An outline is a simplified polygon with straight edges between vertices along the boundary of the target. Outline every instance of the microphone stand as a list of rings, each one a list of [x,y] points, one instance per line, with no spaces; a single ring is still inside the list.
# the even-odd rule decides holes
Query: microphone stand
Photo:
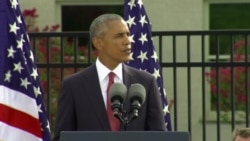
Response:
[[[114,116],[122,122],[124,126],[124,131],[127,131],[127,127],[130,122],[138,117],[138,109],[137,112],[133,112],[133,115],[132,113],[131,115],[132,111],[127,112],[124,110],[122,110],[121,107],[119,112],[114,112]]]

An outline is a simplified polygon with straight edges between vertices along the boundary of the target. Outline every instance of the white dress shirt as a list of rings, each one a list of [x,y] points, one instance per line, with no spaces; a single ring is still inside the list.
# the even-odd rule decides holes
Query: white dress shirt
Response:
[[[115,73],[114,83],[115,81],[115,83],[120,82],[118,83],[123,83],[123,77],[122,68],[122,64],[120,63],[114,70],[110,70],[100,62],[101,61],[97,58],[96,62],[96,66],[99,80],[99,83],[101,87],[102,94],[105,105],[106,108],[107,106],[107,88],[109,79],[108,74],[111,72]]]

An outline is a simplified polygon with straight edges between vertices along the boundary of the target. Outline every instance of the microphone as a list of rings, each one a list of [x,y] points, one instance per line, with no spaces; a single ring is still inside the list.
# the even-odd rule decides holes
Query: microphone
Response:
[[[111,104],[111,108],[113,112],[114,116],[120,120],[121,120],[121,114],[120,114],[122,111],[122,104],[127,94],[127,89],[125,85],[121,83],[116,83],[112,84],[110,88],[109,93]]]
[[[145,90],[144,86],[138,83],[134,83],[136,84],[132,84],[129,89],[128,95],[131,105],[131,109],[133,113],[133,115],[132,119],[134,119],[138,117],[139,109],[140,111],[141,106],[145,101],[146,90]]]

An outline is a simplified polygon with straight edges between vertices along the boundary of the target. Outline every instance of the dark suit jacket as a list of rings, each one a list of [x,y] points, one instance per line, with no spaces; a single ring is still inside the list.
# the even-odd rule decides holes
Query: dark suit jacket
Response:
[[[61,91],[59,95],[57,116],[54,141],[59,141],[59,136],[61,131],[106,131],[111,130],[109,125],[108,118],[105,107],[98,78],[96,66],[93,65],[83,70],[66,78],[63,82]],[[162,110],[162,106],[160,97],[159,92],[155,78],[150,74],[125,65],[123,65],[123,80],[125,85],[129,88],[131,84],[138,83],[142,84],[146,90],[146,99],[139,113],[139,117],[131,122],[127,127],[127,130],[134,131],[139,131],[152,130],[154,131],[165,130],[164,118]],[[128,99],[124,101],[124,105],[125,109],[129,109],[129,103]],[[123,125],[121,125],[121,130],[125,129]]]

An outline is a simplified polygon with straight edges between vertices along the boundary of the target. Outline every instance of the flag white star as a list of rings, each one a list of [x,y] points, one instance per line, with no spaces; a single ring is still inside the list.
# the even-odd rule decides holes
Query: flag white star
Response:
[[[156,61],[154,62],[157,62],[158,58],[156,51],[153,51],[153,55],[150,57],[152,58]]]
[[[33,70],[31,74],[31,75],[34,79],[35,81],[38,76],[37,69],[35,68],[33,68]]]
[[[134,34],[133,34],[129,36],[129,39],[131,43],[135,43],[134,38]]]
[[[166,128],[168,126],[168,122],[166,120],[165,124]]]
[[[145,15],[141,16],[143,15],[140,16],[140,21],[139,21],[141,24],[143,28],[144,24],[147,24],[148,23],[146,19],[146,16]]]
[[[4,82],[10,82],[11,80],[12,75],[11,74],[10,69],[9,71],[5,73],[5,77]]]
[[[148,41],[146,35],[147,37],[147,33],[143,34],[144,33],[141,33],[141,37],[139,39],[141,42],[143,46],[144,42],[147,42]]]
[[[133,55],[135,53],[131,52],[129,57],[131,62],[132,61],[134,60]]]
[[[129,28],[133,25],[136,25],[135,21],[135,17],[131,17],[129,14],[129,17],[127,21],[125,22],[128,24]]]
[[[27,77],[24,79],[20,78],[21,82],[20,86],[22,86],[26,88],[27,90],[28,85],[32,84],[28,81]]]
[[[154,72],[153,75],[157,80],[159,76],[160,78],[160,74],[159,69],[154,68]]]
[[[46,127],[50,133],[50,125],[48,120],[47,119],[47,123]]]
[[[24,64],[27,64],[27,59],[25,53],[26,52],[23,52],[24,62]]]
[[[17,34],[17,30],[20,29],[16,24],[16,22],[12,23],[14,24],[9,24],[10,30],[9,32],[13,32],[13,33]]]
[[[127,4],[130,6],[130,10],[132,10],[133,7],[136,7],[135,0],[129,0],[131,1]]]
[[[163,95],[161,93],[161,87],[158,87],[159,93],[159,95]]]
[[[141,8],[143,4],[142,0],[138,0],[137,4],[141,7],[139,8]]]
[[[18,5],[18,4],[17,0],[11,0],[12,9],[13,8],[15,8],[16,9]]]
[[[21,65],[21,62],[16,63],[18,64],[14,63],[14,70],[12,71],[19,71],[17,72],[21,73],[21,70],[24,69]]]
[[[21,41],[25,43],[24,35],[22,33],[21,36]]]
[[[41,108],[41,104],[40,103],[37,107],[38,112],[43,112]]]
[[[165,88],[163,89],[164,95],[165,99],[167,97],[167,93]]]
[[[21,15],[17,16],[17,20],[19,24],[22,24],[21,16],[19,16]]]
[[[144,52],[140,51],[140,54],[137,58],[141,60],[141,63],[145,62],[144,61],[144,60],[148,60],[147,55],[147,51]]]
[[[30,51],[30,57],[29,57],[31,60],[33,64],[34,62],[34,56],[32,51]]]
[[[40,87],[35,87],[34,85],[33,89],[34,93],[37,99],[38,95],[41,95],[42,94],[40,90]]]
[[[165,105],[163,109],[164,115],[167,115],[165,114],[170,113],[168,107],[170,106],[166,105]]]
[[[27,41],[30,42],[28,34],[26,32]]]
[[[19,49],[23,50],[23,43],[21,39],[19,40],[17,40],[17,48],[21,48]]]
[[[13,48],[13,46],[10,46],[10,48],[6,50],[8,50],[8,56],[6,57],[10,58],[13,58],[14,60],[14,53],[16,52]]]

